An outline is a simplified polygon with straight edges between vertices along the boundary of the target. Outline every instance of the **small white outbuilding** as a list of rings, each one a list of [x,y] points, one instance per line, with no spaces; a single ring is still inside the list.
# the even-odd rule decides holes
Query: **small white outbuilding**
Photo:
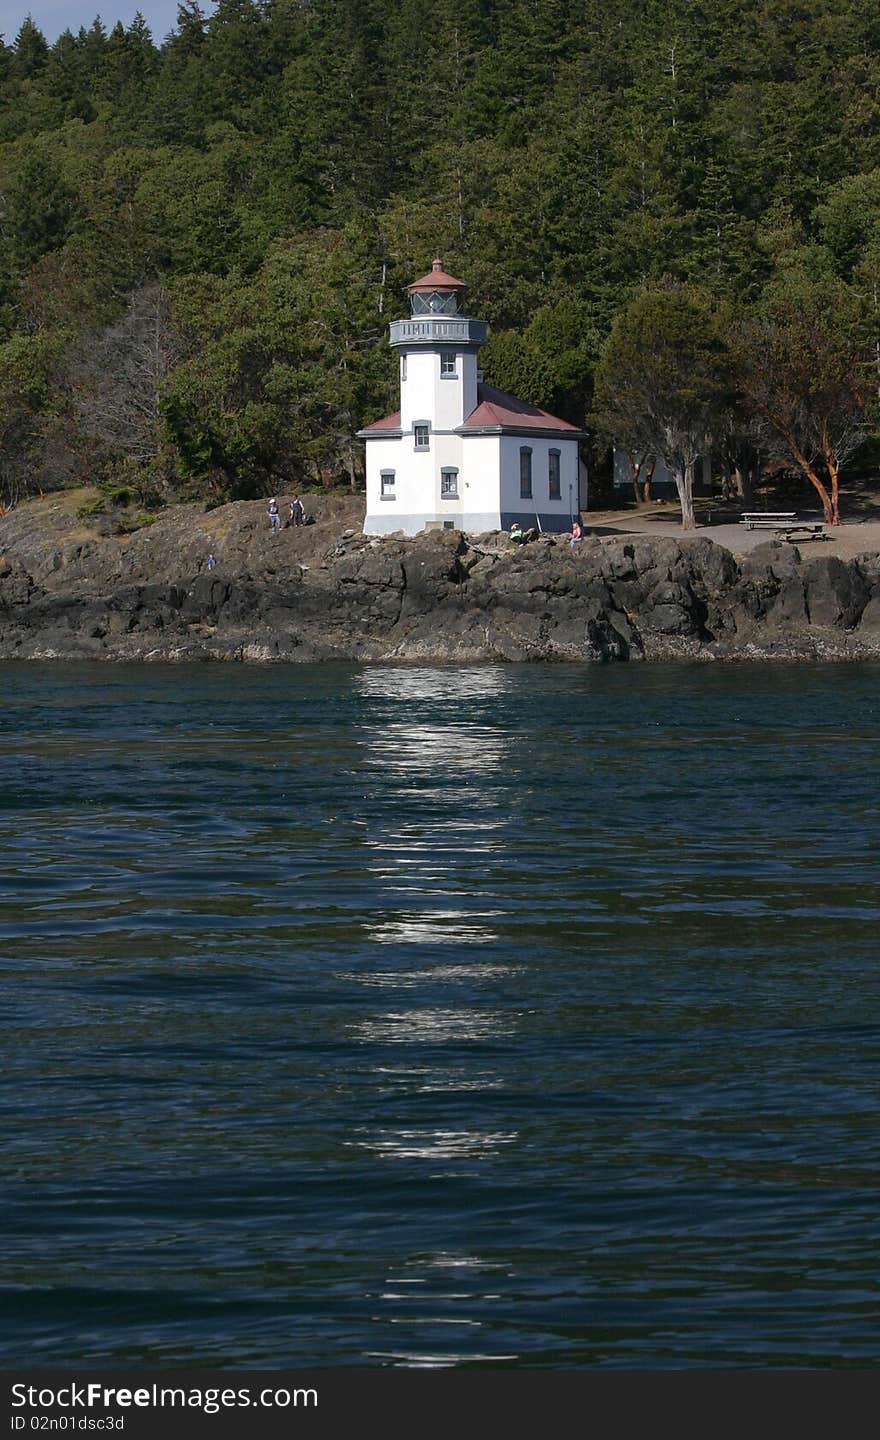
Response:
[[[478,365],[478,350],[486,338],[486,324],[462,313],[463,282],[446,273],[438,257],[429,272],[408,286],[412,316],[390,324],[390,342],[400,356],[400,409],[357,432],[366,445],[366,534],[381,535],[398,531],[411,536],[426,528],[452,528],[476,533],[507,528],[514,522],[548,531],[565,531],[584,504],[579,447],[586,433],[570,423],[484,383]]]

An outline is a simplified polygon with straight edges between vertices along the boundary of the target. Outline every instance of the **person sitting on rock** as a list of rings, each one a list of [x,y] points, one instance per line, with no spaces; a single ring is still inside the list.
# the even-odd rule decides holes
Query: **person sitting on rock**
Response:
[[[519,522],[515,520],[511,525],[509,533],[510,540],[516,543],[522,543],[523,539],[523,535],[522,528]]]

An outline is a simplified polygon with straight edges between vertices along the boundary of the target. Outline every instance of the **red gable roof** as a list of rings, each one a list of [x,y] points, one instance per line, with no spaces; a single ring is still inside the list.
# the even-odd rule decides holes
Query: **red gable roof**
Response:
[[[484,383],[479,383],[478,388],[478,405],[459,428],[465,433],[473,429],[498,428],[513,428],[517,430],[534,430],[571,431],[573,436],[581,433],[576,426],[539,408]]]
[[[484,383],[478,383],[478,405],[457,430],[463,434],[487,430],[511,429],[520,433],[529,431],[542,432],[571,432],[572,438],[579,437],[584,433],[576,426],[539,408]],[[401,412],[397,411],[373,422],[359,431],[360,435],[379,434],[401,430]]]
[[[396,430],[400,428],[401,412],[398,411],[379,419],[364,427],[360,433],[373,432],[379,432],[387,430]]]
[[[449,290],[462,290],[466,288],[465,283],[443,271],[441,258],[433,259],[431,271],[416,280],[406,287],[409,293],[426,291]]]

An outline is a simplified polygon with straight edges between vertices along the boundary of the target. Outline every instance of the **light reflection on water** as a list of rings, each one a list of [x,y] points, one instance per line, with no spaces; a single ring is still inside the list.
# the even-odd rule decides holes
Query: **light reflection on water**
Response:
[[[423,968],[364,972],[354,977],[363,986],[381,988],[413,988],[423,984],[441,982],[452,985],[458,985],[475,980],[482,981],[507,978],[515,972],[516,967],[502,964],[482,963],[471,964],[455,962],[446,964],[438,963]]]
[[[504,765],[509,742],[486,726],[467,726],[451,721],[438,725],[416,724],[404,721],[389,721],[379,733],[371,733],[365,739],[371,764],[399,771],[402,777],[429,775],[438,772],[465,777],[492,775]],[[462,795],[467,789],[463,783],[455,793]]]
[[[349,1034],[352,1041],[373,1044],[445,1044],[451,1042],[483,1041],[509,1034],[512,1027],[503,1014],[499,1015],[487,1009],[480,1011],[460,1006],[455,1008],[410,1009],[398,1012],[389,1011],[381,1016],[360,1020],[350,1027]]]
[[[298,1365],[792,1366],[877,1364],[876,1066],[880,1057],[880,978],[876,963],[878,667],[815,667],[224,669],[5,666],[0,761],[1,977],[7,1022],[0,1114],[9,1153],[2,1207],[5,1363],[275,1366]]]
[[[371,1358],[395,1365],[424,1369],[441,1369],[462,1364],[510,1363],[517,1359],[515,1352],[482,1352],[479,1338],[468,1332],[485,1330],[485,1322],[475,1315],[462,1313],[462,1307],[471,1304],[492,1306],[502,1300],[501,1292],[492,1286],[493,1272],[503,1271],[503,1265],[479,1255],[440,1253],[412,1257],[404,1270],[389,1275],[380,1299],[400,1310],[394,1322],[415,1332],[415,1345],[406,1349],[374,1351]],[[453,1338],[445,1334],[443,1350],[433,1354],[417,1344],[420,1331],[442,1326],[461,1326],[466,1342],[460,1349]],[[444,1309],[454,1309],[456,1314],[443,1314]],[[463,1288],[462,1281],[466,1281],[470,1288]]]
[[[422,702],[439,703],[445,712],[457,703],[472,701],[482,703],[512,692],[516,687],[515,672],[507,667],[495,665],[479,665],[459,667],[413,666],[391,666],[375,665],[353,674],[353,686],[361,696],[387,704],[403,702]]]
[[[369,937],[379,944],[408,944],[425,945],[438,944],[474,945],[497,939],[499,934],[484,922],[499,911],[482,914],[457,910],[425,911],[421,916],[413,915],[401,917],[392,921],[382,922],[370,928]]]
[[[456,1161],[491,1156],[502,1147],[515,1143],[518,1137],[517,1131],[501,1132],[460,1131],[437,1129],[403,1130],[393,1134],[386,1130],[376,1137],[354,1138],[349,1144],[390,1159],[440,1161]]]

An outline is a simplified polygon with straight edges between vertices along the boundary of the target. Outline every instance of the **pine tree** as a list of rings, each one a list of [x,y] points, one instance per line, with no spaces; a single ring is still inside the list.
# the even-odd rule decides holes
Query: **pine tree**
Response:
[[[22,23],[12,47],[14,53],[10,72],[16,79],[27,80],[37,77],[47,64],[49,52],[49,47],[43,34],[30,15]]]

